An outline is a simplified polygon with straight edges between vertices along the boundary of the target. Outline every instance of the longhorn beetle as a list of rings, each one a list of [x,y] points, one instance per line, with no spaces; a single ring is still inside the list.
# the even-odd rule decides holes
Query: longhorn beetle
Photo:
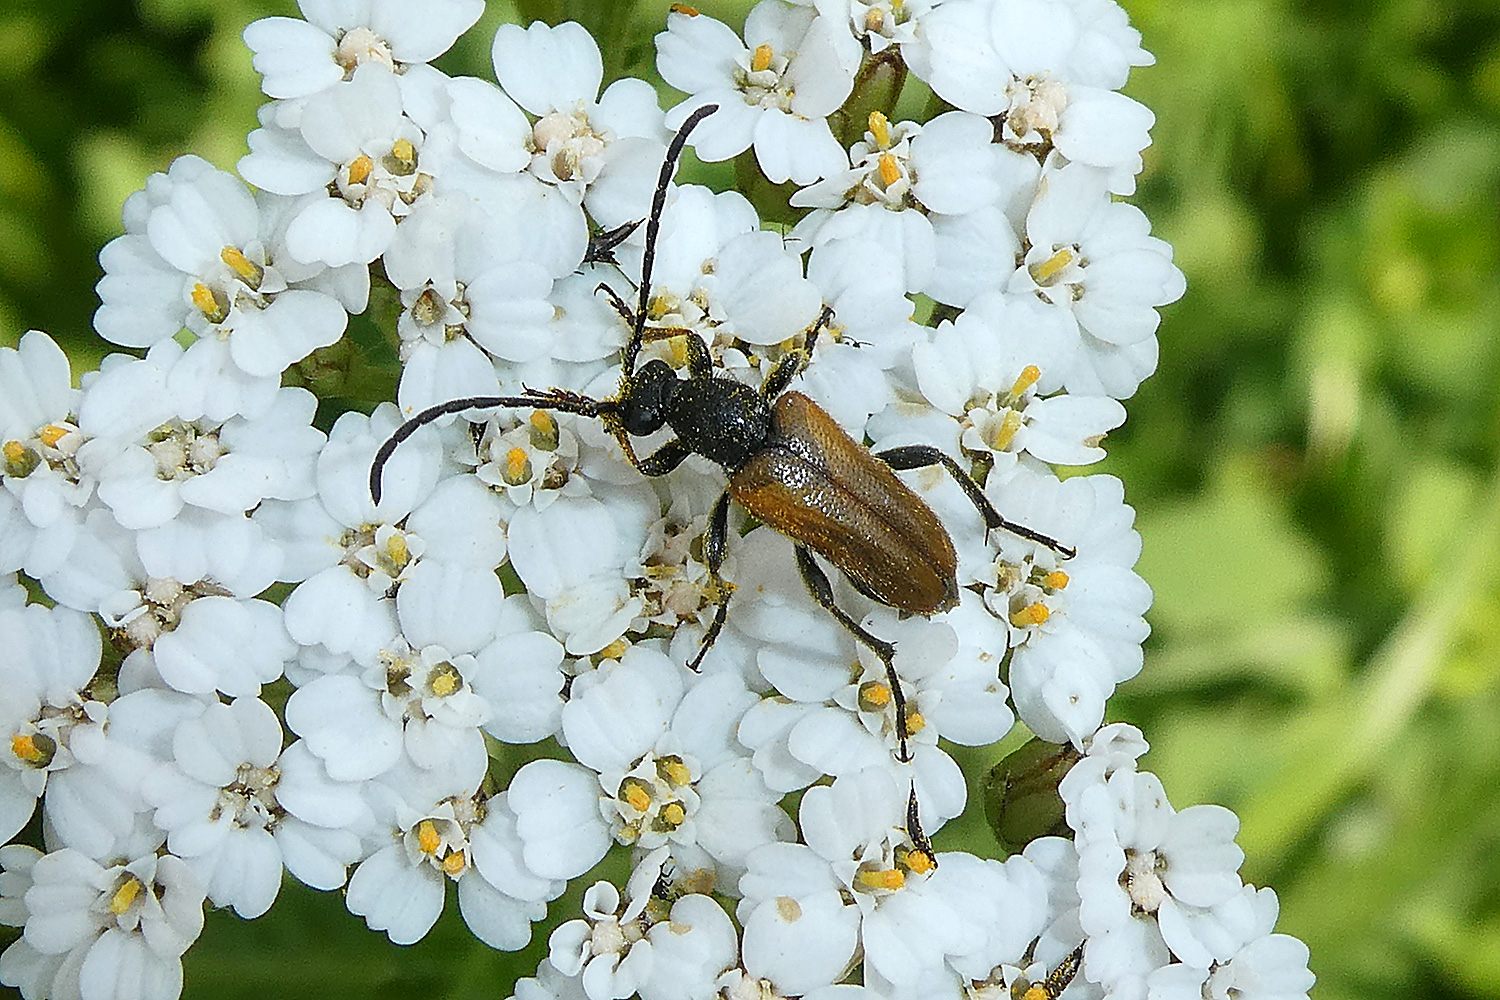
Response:
[[[1003,529],[1072,557],[1075,550],[1001,516],[959,464],[937,447],[915,445],[874,453],[853,439],[815,401],[787,388],[808,364],[816,339],[833,317],[828,307],[807,334],[804,348],[779,360],[758,390],[731,378],[715,375],[709,352],[697,335],[686,335],[688,378],[682,379],[664,360],[650,360],[637,370],[636,361],[644,342],[656,243],[672,174],[690,133],[717,105],[704,105],[687,118],[669,145],[647,219],[638,304],[634,312],[616,299],[615,306],[632,324],[617,397],[596,399],[561,389],[455,399],[427,408],[402,424],[377,451],[370,473],[370,495],[379,503],[382,470],[397,446],[419,428],[443,416],[473,409],[518,408],[553,410],[601,419],[634,466],[645,476],[666,476],[690,454],[701,454],[726,469],[729,484],[712,509],[703,552],[718,599],[714,617],[689,668],[696,670],[726,621],[730,590],[719,575],[725,552],[730,499],[793,541],[799,570],[811,596],[884,663],[894,701],[900,760],[909,761],[906,702],[894,665],[895,645],[870,633],[836,604],[829,580],[812,555],[817,552],[844,573],[858,592],[899,611],[927,616],[953,608],[959,600],[954,545],[935,513],[891,471],[944,465],[992,529]],[[630,438],[650,435],[667,425],[676,436],[645,457],[636,457]]]

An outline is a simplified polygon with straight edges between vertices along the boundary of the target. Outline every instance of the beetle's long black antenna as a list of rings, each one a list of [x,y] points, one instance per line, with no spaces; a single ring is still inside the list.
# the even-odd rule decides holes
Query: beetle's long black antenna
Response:
[[[689,135],[704,118],[718,110],[718,104],[707,104],[693,111],[683,123],[670,143],[659,176],[646,226],[645,244],[639,288],[639,297],[631,339],[625,350],[622,370],[627,378],[633,375],[637,356],[643,341],[656,245],[669,187],[677,163],[680,158]]]
[[[369,487],[373,502],[379,505],[382,494],[382,479],[383,469],[398,446],[422,427],[443,416],[468,410],[507,407],[554,410],[594,417],[613,412],[616,404],[610,400],[598,400],[572,394],[524,395],[522,396],[476,396],[450,400],[425,409],[403,423],[378,449],[370,470]]]

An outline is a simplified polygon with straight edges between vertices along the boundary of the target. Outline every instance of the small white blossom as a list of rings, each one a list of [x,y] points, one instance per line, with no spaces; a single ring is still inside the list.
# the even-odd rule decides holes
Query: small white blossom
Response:
[[[693,95],[667,114],[667,128],[676,128],[694,109],[713,102],[720,109],[698,127],[693,140],[697,154],[707,161],[725,160],[753,146],[763,173],[772,181],[807,184],[844,168],[848,161],[828,125],[827,116],[840,107],[851,92],[858,61],[841,42],[847,35],[847,26],[817,16],[813,10],[779,0],[761,0],[746,17],[743,42],[727,26],[694,10],[669,13],[667,31],[657,34],[658,68],[668,84]]]
[[[298,5],[307,21],[284,17],[263,18],[250,24],[243,33],[246,45],[254,52],[253,65],[263,75],[262,90],[273,98],[304,98],[349,78],[358,67],[370,62],[394,70],[428,62],[445,52],[483,13],[483,0],[424,0],[416,4],[403,0],[364,0],[336,7],[307,0]]]

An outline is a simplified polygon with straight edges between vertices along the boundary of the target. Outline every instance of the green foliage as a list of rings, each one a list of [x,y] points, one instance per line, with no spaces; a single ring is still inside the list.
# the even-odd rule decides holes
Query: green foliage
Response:
[[[1139,198],[1190,279],[1187,297],[1164,312],[1161,371],[1139,391],[1103,469],[1123,477],[1146,543],[1141,569],[1158,594],[1144,674],[1121,689],[1112,716],[1140,723],[1155,747],[1144,763],[1161,774],[1177,806],[1219,800],[1241,813],[1247,878],[1281,893],[1283,929],[1310,943],[1320,999],[1500,996],[1500,578],[1500,223],[1500,9],[1486,0],[1125,0],[1158,65],[1136,71],[1129,90],[1158,114]],[[104,353],[89,331],[99,246],[118,232],[121,200],[183,151],[232,169],[258,105],[257,81],[237,34],[254,16],[294,12],[291,4],[246,0],[75,1],[9,0],[0,22],[0,344],[40,326],[66,343],[82,369]],[[490,952],[464,933],[453,906],[428,942],[397,950],[345,912],[337,896],[291,887],[270,917],[250,924],[219,913],[188,957],[186,997],[506,996],[514,977],[534,969],[540,946],[514,958]],[[650,41],[666,3],[500,2],[442,64],[449,71],[488,75],[488,35],[500,20],[580,16],[614,40],[608,71],[653,74]],[[390,388],[377,374],[385,344],[374,326],[351,340],[367,367],[338,387],[318,382],[350,367],[311,359],[297,375],[365,409]],[[1000,747],[960,754],[972,782],[970,812],[939,835],[939,845],[996,854],[978,805],[985,769],[1024,741],[1020,734]],[[701,0],[698,7],[737,26],[750,2]],[[692,175],[727,184],[733,174],[723,165]],[[551,910],[563,920],[577,910],[577,890]]]

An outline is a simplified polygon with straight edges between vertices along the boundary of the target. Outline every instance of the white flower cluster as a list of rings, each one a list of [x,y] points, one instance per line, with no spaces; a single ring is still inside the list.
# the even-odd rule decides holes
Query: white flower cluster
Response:
[[[1312,980],[1301,943],[1274,932],[1275,895],[1241,884],[1233,814],[1211,805],[1174,812],[1155,777],[1136,770],[1141,734],[1102,722],[1111,692],[1141,669],[1150,589],[1133,571],[1141,543],[1117,478],[1055,473],[1097,461],[1127,399],[1156,366],[1156,308],[1181,296],[1184,280],[1141,212],[1127,203],[1153,116],[1117,90],[1148,56],[1114,0],[761,0],[742,33],[679,4],[656,39],[661,77],[690,96],[665,114],[645,81],[604,83],[600,50],[578,24],[501,26],[493,42],[495,80],[449,77],[429,64],[481,15],[482,0],[302,2],[306,19],[266,18],[244,32],[268,97],[237,178],[187,155],[126,202],[123,234],[103,249],[97,333],[126,349],[74,383],[66,356],[39,331],[0,351],[0,735],[0,836],[39,829],[47,854],[15,843],[0,850],[0,921],[25,930],[0,958],[0,980],[26,996],[175,998],[207,902],[255,918],[273,906],[284,872],[317,889],[344,888],[348,908],[397,944],[421,940],[440,915],[451,883],[471,931],[494,948],[520,949],[566,885],[623,844],[636,861],[627,887],[596,883],[518,999],[654,1000],[1016,997],[1303,998]],[[662,445],[547,406],[472,412],[416,430],[386,464],[378,503],[367,485],[376,451],[417,410],[454,398],[530,391],[537,400],[611,397],[618,389],[645,257],[655,252],[640,357],[683,369],[707,355],[720,375],[757,387],[786,359],[805,367],[796,387],[874,449],[925,445],[980,476],[982,497],[1029,534],[986,529],[971,496],[938,464],[905,477],[940,518],[956,549],[958,597],[951,611],[909,618],[836,580],[843,624],[806,591],[789,536],[736,519],[721,569],[707,553],[724,472],[696,454],[651,480],[632,465]],[[966,781],[945,744],[992,745],[1018,721],[1079,760],[1060,787],[1072,839],[1040,837],[1003,863],[933,847],[928,837],[966,808]],[[319,399],[282,383],[286,370],[339,340],[368,300],[373,275],[399,292],[400,404],[316,419]],[[701,159],[747,156],[807,214],[787,236],[767,227],[744,195],[672,185],[653,247],[646,220],[673,132],[704,104],[718,105],[691,137]],[[862,136],[845,150],[832,128],[881,72],[916,76],[950,109],[922,123],[861,110]],[[570,758],[530,760],[499,788],[489,748],[553,739]],[[698,670],[689,669],[728,589],[731,614]],[[851,623],[896,647],[890,670]],[[263,697],[269,684],[291,692],[280,717]]]

